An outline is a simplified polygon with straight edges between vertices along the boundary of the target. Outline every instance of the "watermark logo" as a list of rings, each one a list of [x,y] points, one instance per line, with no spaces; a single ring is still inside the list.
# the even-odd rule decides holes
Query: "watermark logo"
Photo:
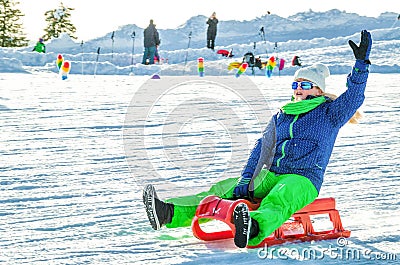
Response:
[[[175,77],[163,77],[157,80],[149,79],[134,93],[125,118],[123,134],[126,159],[133,175],[140,186],[149,183],[155,184],[160,191],[169,191],[168,197],[174,197],[189,194],[199,193],[199,182],[203,190],[215,182],[231,177],[238,177],[251,149],[272,116],[272,112],[263,94],[256,84],[248,77],[218,76],[204,77],[188,76],[179,76]]]
[[[283,247],[270,247],[266,246],[258,250],[257,254],[260,259],[276,259],[287,260],[291,259],[302,260],[320,260],[329,259],[345,261],[367,260],[372,261],[394,261],[399,259],[395,253],[388,253],[373,251],[367,248],[360,248],[350,247],[347,239],[343,237],[339,237],[336,241],[336,245],[329,244],[328,247],[324,247],[312,244],[307,248]]]

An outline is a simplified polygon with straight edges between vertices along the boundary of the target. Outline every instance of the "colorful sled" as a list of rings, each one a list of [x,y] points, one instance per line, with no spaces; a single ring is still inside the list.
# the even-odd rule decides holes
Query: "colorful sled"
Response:
[[[232,53],[232,48],[230,51],[222,49],[221,49],[217,51],[217,54],[220,54],[224,57],[233,57],[234,55]]]
[[[229,71],[235,69],[236,69],[240,67],[242,63],[240,62],[232,62],[228,65],[228,69]]]
[[[341,237],[349,237],[351,232],[343,228],[339,214],[335,207],[335,198],[320,198],[292,215],[292,218],[286,222],[272,234],[266,238],[258,246],[249,246],[249,248],[253,248],[276,245],[288,242],[297,242],[318,240],[335,239]],[[192,229],[194,236],[201,240],[208,241],[233,238],[235,233],[235,228],[232,221],[232,214],[235,207],[238,203],[246,203],[251,211],[258,208],[260,204],[254,204],[244,199],[234,200],[230,200],[222,199],[216,196],[208,196],[202,200],[198,207],[194,218],[192,222]],[[230,230],[211,232],[204,231],[200,225],[202,219],[213,219],[221,221],[229,226]],[[313,227],[313,222],[310,217],[327,213],[333,226],[327,230],[319,231]]]

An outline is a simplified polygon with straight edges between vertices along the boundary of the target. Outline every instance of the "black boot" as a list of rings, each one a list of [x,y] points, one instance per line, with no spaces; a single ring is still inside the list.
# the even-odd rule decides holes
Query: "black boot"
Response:
[[[235,208],[233,214],[233,219],[235,227],[235,235],[234,240],[236,247],[243,248],[247,246],[249,239],[253,238],[257,236],[259,232],[259,226],[258,222],[250,217],[249,209],[246,204],[240,202]]]
[[[246,204],[242,203],[239,203],[235,208],[233,212],[233,220],[235,227],[235,231],[234,242],[237,247],[242,248],[246,247],[249,239],[249,234],[251,226],[251,220],[249,210]]]
[[[146,212],[151,225],[154,230],[157,230],[161,228],[161,226],[171,222],[174,212],[174,208],[173,204],[164,202],[158,199],[154,186],[150,184],[145,186],[143,193],[143,202],[145,206]]]

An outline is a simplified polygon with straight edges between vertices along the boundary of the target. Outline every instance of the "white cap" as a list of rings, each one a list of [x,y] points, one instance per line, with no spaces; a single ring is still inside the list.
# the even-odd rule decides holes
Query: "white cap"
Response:
[[[303,67],[297,70],[294,75],[294,79],[302,78],[311,81],[317,85],[322,91],[325,91],[325,78],[327,78],[330,74],[330,72],[327,66],[323,64],[319,63],[306,67]]]

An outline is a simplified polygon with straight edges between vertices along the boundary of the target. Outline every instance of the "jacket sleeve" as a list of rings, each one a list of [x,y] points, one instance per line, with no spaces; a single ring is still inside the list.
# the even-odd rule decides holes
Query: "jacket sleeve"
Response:
[[[357,110],[363,103],[365,98],[364,94],[367,82],[368,74],[369,74],[368,67],[369,65],[363,60],[357,60],[351,72],[347,77],[347,90],[335,100],[330,103],[327,112],[329,118],[334,126],[340,127],[347,123]]]
[[[155,41],[156,45],[160,45],[160,43],[159,34],[157,30],[156,29],[154,34],[155,36]]]
[[[253,178],[257,176],[260,172],[263,167],[268,168],[271,166],[275,152],[276,138],[276,130],[275,121],[273,117],[269,122],[263,133],[262,137],[257,140],[254,147],[251,152],[247,162],[241,174],[243,178]]]

